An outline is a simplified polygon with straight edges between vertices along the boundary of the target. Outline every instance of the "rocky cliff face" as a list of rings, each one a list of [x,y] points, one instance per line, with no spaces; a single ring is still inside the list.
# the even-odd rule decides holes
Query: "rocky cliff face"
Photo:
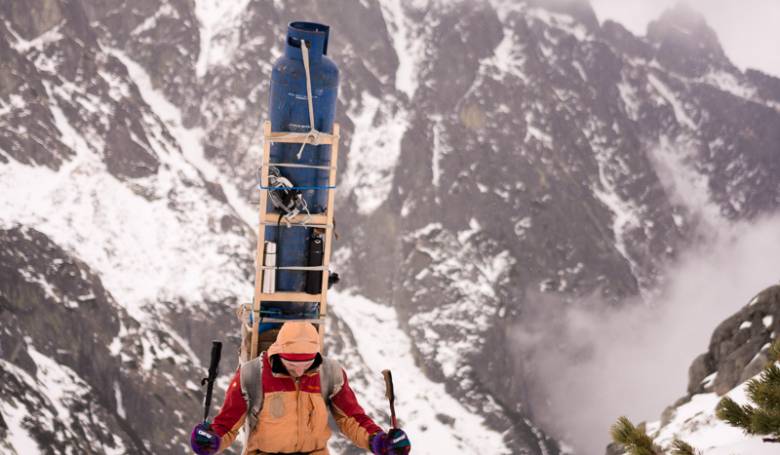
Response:
[[[0,311],[3,323],[0,333],[0,389],[4,398],[0,406],[5,422],[5,432],[26,429],[44,450],[65,453],[167,453],[180,450],[186,416],[197,414],[200,400],[199,386],[193,380],[199,373],[173,335],[162,330],[150,335],[118,304],[87,265],[59,247],[43,234],[33,229],[20,227],[0,231]]]
[[[49,361],[62,366],[69,383],[100,390],[94,403],[110,429],[90,427],[102,444],[161,453],[179,450],[187,442],[169,437],[187,433],[196,398],[167,399],[170,390],[180,390],[207,353],[212,332],[234,340],[238,332],[232,309],[251,298],[254,211],[251,204],[272,62],[280,54],[285,23],[302,18],[329,23],[333,30],[330,52],[342,71],[338,115],[343,130],[337,213],[339,234],[334,258],[350,291],[394,307],[405,333],[412,338],[417,365],[503,437],[510,453],[558,453],[557,444],[535,427],[525,366],[510,339],[540,293],[554,294],[570,304],[593,294],[615,305],[628,296],[651,293],[664,279],[664,266],[706,226],[750,219],[776,210],[780,201],[780,80],[756,71],[741,72],[727,60],[712,29],[685,7],[671,10],[650,26],[646,37],[636,37],[614,21],[599,24],[589,6],[580,2],[362,1],[343,8],[320,2],[147,0],[137,1],[38,0],[0,4],[0,191],[11,196],[0,201],[0,221],[14,249],[30,249],[24,236],[41,236],[67,262],[103,283],[105,298],[79,304],[80,290],[59,289],[54,296],[81,305],[47,330],[36,329],[38,317],[2,324],[4,372],[29,398],[25,409],[48,402],[36,367]],[[25,263],[4,255],[3,304],[16,318],[28,308],[66,307],[47,295],[48,258]],[[83,318],[84,335],[127,343],[132,359],[110,350],[98,354],[92,370],[54,349],[59,334]],[[350,353],[359,366],[358,348],[340,340],[361,337],[336,320],[331,350]],[[77,431],[65,428],[50,432],[78,453]],[[155,398],[142,397],[118,378],[127,372]],[[696,377],[711,374],[719,356],[700,359]],[[157,416],[147,420],[132,413],[129,402]],[[49,436],[34,437],[44,448],[54,445]],[[39,426],[21,418],[13,424],[28,429]],[[462,434],[444,413],[439,422]],[[19,410],[18,402],[3,401],[4,410]],[[13,271],[25,266],[35,281]],[[722,373],[723,388],[736,380]],[[12,292],[31,296],[24,305]],[[86,346],[73,344],[69,356]]]
[[[711,392],[722,395],[761,372],[768,362],[767,352],[778,331],[778,322],[780,322],[780,287],[776,286],[762,291],[746,306],[718,326],[712,336],[708,351],[696,358],[690,368],[689,374],[688,397],[701,393]]]

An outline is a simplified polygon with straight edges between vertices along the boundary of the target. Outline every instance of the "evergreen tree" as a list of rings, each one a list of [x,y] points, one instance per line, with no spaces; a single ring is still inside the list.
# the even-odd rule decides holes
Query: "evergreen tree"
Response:
[[[780,341],[773,344],[769,351],[770,362],[758,378],[751,379],[747,385],[747,395],[752,404],[739,405],[729,397],[724,397],[718,404],[716,408],[716,416],[733,426],[743,429],[748,434],[769,436],[771,437],[763,439],[768,442],[780,442],[780,368],[777,364],[780,359]]]

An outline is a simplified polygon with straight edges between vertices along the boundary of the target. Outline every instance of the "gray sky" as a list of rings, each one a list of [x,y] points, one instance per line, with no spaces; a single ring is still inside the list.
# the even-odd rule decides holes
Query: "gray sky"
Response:
[[[736,65],[743,69],[747,67],[755,68],[780,77],[780,0],[688,0],[687,3],[704,15],[708,23],[717,33],[726,53]],[[600,21],[611,19],[621,23],[636,34],[644,36],[648,22],[659,17],[664,10],[674,5],[679,0],[590,0]]]

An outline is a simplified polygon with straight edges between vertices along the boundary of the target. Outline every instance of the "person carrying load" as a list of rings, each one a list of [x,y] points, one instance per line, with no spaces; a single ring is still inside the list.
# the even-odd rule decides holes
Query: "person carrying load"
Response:
[[[411,447],[407,436],[401,429],[393,429],[387,434],[365,413],[349,385],[347,375],[339,363],[320,354],[320,339],[316,328],[308,322],[286,322],[282,327],[274,344],[260,356],[239,367],[227,390],[224,404],[212,423],[204,422],[194,428],[191,435],[191,447],[197,455],[210,455],[224,451],[232,444],[243,425],[246,437],[244,455],[271,455],[284,454],[329,455],[327,444],[331,434],[328,424],[328,411],[333,417],[341,431],[357,446],[378,455],[409,454]]]

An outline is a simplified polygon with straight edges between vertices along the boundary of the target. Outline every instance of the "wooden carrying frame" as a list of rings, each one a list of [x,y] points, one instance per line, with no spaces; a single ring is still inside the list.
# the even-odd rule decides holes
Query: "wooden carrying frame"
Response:
[[[327,313],[327,296],[329,272],[328,268],[331,254],[334,223],[334,206],[340,127],[338,123],[334,124],[332,134],[320,133],[314,138],[306,133],[272,132],[270,121],[265,121],[263,127],[264,135],[263,154],[261,163],[259,213],[260,219],[255,267],[256,271],[254,297],[252,307],[251,343],[247,360],[254,358],[275,341],[277,330],[269,331],[268,336],[260,337],[258,325],[262,322],[287,322],[288,319],[260,318],[262,302],[319,302],[319,319],[303,319],[318,326],[321,344],[324,338],[324,324]],[[326,144],[331,145],[327,205],[325,213],[308,215],[300,214],[288,220],[291,225],[299,224],[324,230],[322,272],[322,287],[319,294],[311,294],[304,292],[282,292],[264,293],[262,288],[265,241],[265,232],[267,224],[277,224],[279,213],[267,213],[268,205],[269,167],[280,163],[270,163],[270,146],[274,143],[305,143],[315,145]]]

